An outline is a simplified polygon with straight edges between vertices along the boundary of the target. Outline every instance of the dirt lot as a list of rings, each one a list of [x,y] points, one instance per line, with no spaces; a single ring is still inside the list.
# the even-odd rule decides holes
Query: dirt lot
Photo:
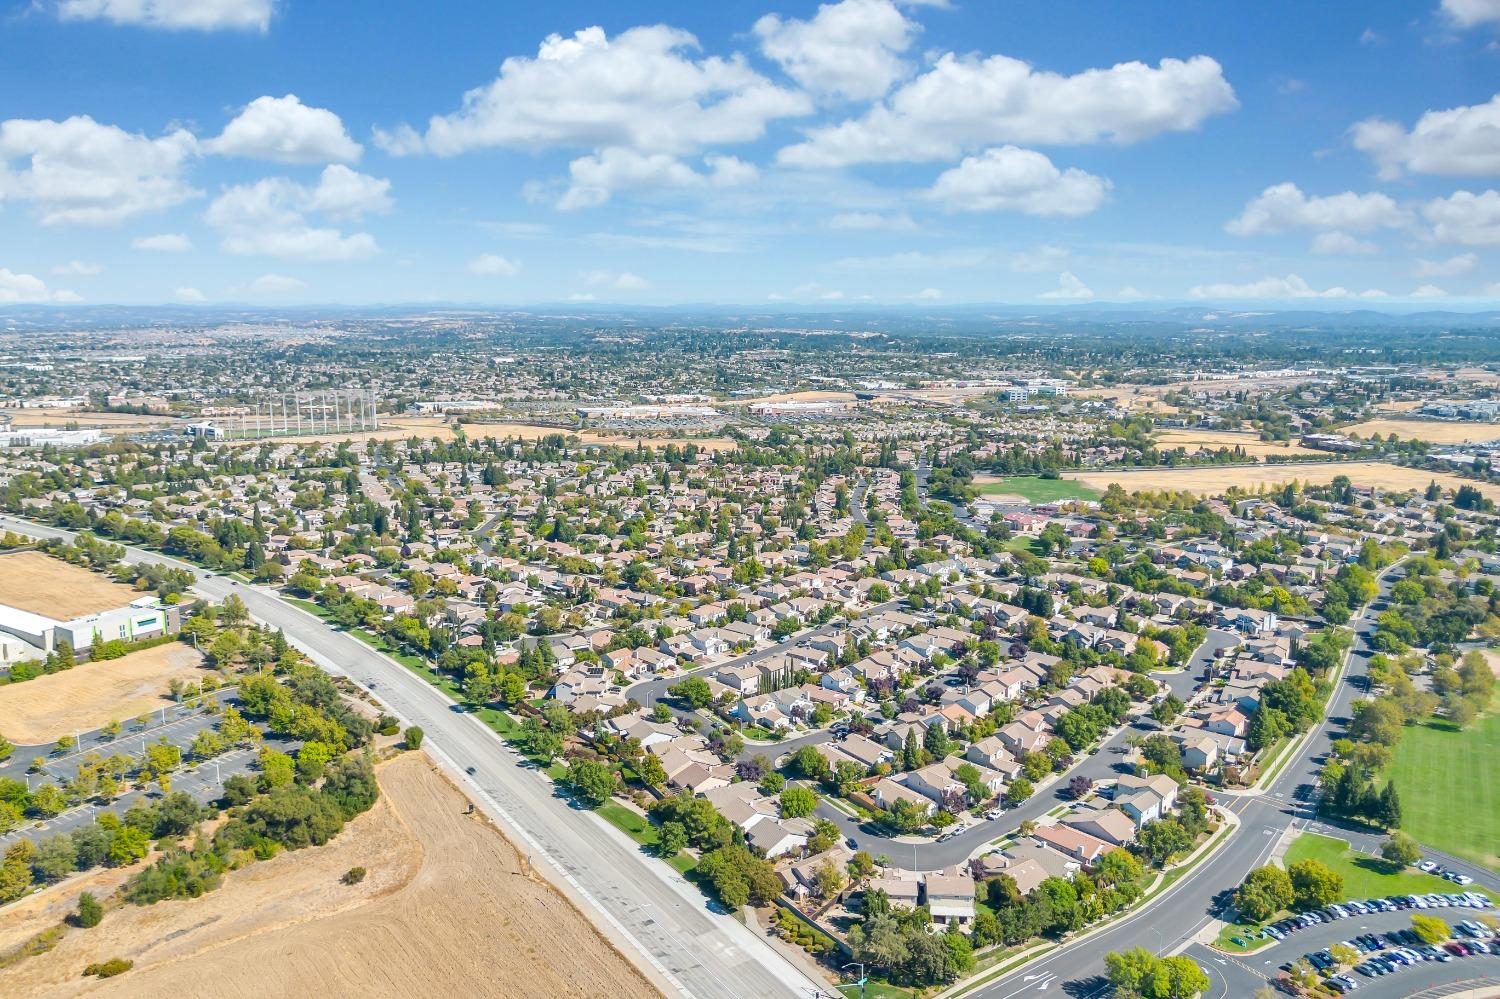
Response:
[[[1242,447],[1247,455],[1253,458],[1261,458],[1268,454],[1286,455],[1291,454],[1314,454],[1319,453],[1294,443],[1261,441],[1257,434],[1240,432],[1178,429],[1164,430],[1156,436],[1157,446],[1162,449],[1184,447],[1190,452],[1198,448],[1211,449]]]
[[[0,686],[0,733],[22,746],[38,745],[55,741],[61,735],[94,730],[113,720],[125,721],[170,704],[167,687],[174,677],[195,682],[203,677],[200,654],[187,645],[173,642],[102,662],[88,663],[18,684]]]
[[[520,854],[498,831],[478,817],[463,815],[466,799],[431,768],[426,756],[412,753],[379,768],[383,799],[328,846],[287,854],[230,875],[224,887],[197,900],[164,902],[147,908],[124,907],[108,914],[100,930],[70,932],[51,953],[26,960],[0,975],[7,997],[105,996],[118,997],[204,996],[270,999],[315,995],[329,999],[452,995],[508,997],[597,997],[644,999],[659,995],[628,961],[609,946],[582,914],[544,882],[520,874]],[[77,977],[84,964],[114,956],[131,958],[135,968],[104,983]],[[339,875],[356,864],[369,870],[362,884],[347,888]]]
[[[1082,389],[1072,392],[1073,396],[1084,398],[1095,398],[1107,400],[1129,411],[1168,415],[1178,413],[1178,409],[1162,401],[1161,397],[1168,390],[1164,387],[1116,386],[1105,389]]]
[[[1233,467],[1163,468],[1146,471],[1065,473],[1065,477],[1076,479],[1101,490],[1116,481],[1129,491],[1175,490],[1215,496],[1233,485],[1254,493],[1258,487],[1273,488],[1294,480],[1304,483],[1326,484],[1339,474],[1348,475],[1354,484],[1391,490],[1422,489],[1433,479],[1449,490],[1464,484],[1474,484],[1487,496],[1500,502],[1500,487],[1482,483],[1473,483],[1454,475],[1407,468],[1376,462],[1331,462],[1320,465]]]
[[[1456,444],[1486,442],[1500,438],[1500,424],[1468,422],[1449,422],[1418,419],[1376,419],[1345,428],[1342,432],[1365,439],[1377,433],[1384,437],[1394,432],[1400,439],[1414,439],[1439,444]]]
[[[833,401],[850,402],[855,401],[856,396],[849,392],[820,390],[809,390],[796,392],[778,394],[747,400],[747,404],[770,404],[788,402],[828,402]]]
[[[39,552],[16,552],[0,556],[0,603],[23,610],[64,621],[124,605],[142,595],[129,586],[116,583],[99,574]]]

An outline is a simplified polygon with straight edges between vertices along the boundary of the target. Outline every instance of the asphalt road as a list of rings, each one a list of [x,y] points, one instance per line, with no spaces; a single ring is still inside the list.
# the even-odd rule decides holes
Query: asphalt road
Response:
[[[712,911],[703,895],[664,864],[644,856],[634,843],[594,813],[578,809],[554,793],[554,786],[541,774],[518,766],[518,759],[497,735],[430,684],[351,635],[335,631],[318,618],[257,587],[240,584],[150,551],[126,548],[126,562],[175,564],[195,572],[198,591],[215,600],[237,592],[255,619],[282,630],[288,640],[329,672],[346,676],[369,691],[405,724],[424,728],[428,748],[452,778],[467,789],[483,809],[515,833],[534,865],[600,912],[605,933],[646,955],[659,984],[687,995],[706,998],[813,996],[819,987],[764,941],[727,914]],[[0,517],[0,528],[45,537],[70,537],[72,533],[9,517]]]

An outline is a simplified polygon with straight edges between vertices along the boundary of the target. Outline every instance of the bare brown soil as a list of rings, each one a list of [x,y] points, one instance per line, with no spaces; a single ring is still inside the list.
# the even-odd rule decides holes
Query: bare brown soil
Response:
[[[123,606],[143,595],[131,587],[111,581],[103,576],[40,552],[28,551],[0,555],[0,604],[63,621]]]
[[[383,799],[327,846],[286,854],[229,875],[223,888],[197,899],[114,909],[94,931],[71,930],[53,951],[0,972],[0,993],[16,999],[81,995],[118,997],[207,996],[244,999],[449,996],[646,999],[660,995],[573,905],[538,877],[522,872],[522,854],[485,819],[464,813],[467,799],[432,768],[424,754],[410,752],[379,768]],[[85,964],[115,956],[135,960],[134,969],[106,982],[78,977]],[[338,878],[353,865],[367,868],[366,880],[351,888]]]
[[[205,675],[200,654],[189,646],[175,642],[131,653],[118,659],[85,664],[16,684],[0,686],[0,734],[20,745],[39,745],[52,742],[63,735],[94,730],[113,720],[124,722],[172,703],[168,684],[176,677],[195,684]]]

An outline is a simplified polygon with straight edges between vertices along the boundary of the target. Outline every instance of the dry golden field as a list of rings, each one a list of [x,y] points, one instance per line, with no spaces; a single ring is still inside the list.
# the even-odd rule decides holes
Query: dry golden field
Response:
[[[524,869],[521,853],[484,818],[463,814],[467,800],[418,753],[408,753],[378,768],[382,799],[327,846],[288,853],[227,875],[224,887],[196,899],[116,908],[95,931],[70,930],[54,950],[0,971],[4,994],[12,999],[85,995],[119,997],[206,996],[253,999],[368,999],[443,996],[649,999],[660,994],[563,895]],[[105,981],[79,978],[83,966],[115,956],[135,961],[132,971]],[[340,884],[340,876],[354,865],[367,868],[366,878],[355,887]],[[79,888],[65,884],[51,890],[75,898]],[[36,931],[48,925],[32,914]]]
[[[1500,486],[1471,482],[1451,474],[1413,469],[1378,462],[1330,462],[1320,465],[1274,465],[1227,467],[1166,468],[1132,471],[1063,473],[1067,477],[1102,490],[1112,483],[1118,483],[1128,491],[1185,491],[1206,495],[1218,495],[1234,485],[1249,492],[1280,487],[1293,480],[1306,484],[1326,484],[1339,474],[1348,475],[1354,484],[1390,490],[1421,490],[1434,480],[1449,490],[1465,484],[1474,484],[1487,496],[1500,502]]]
[[[88,663],[21,683],[0,686],[0,734],[19,745],[38,745],[55,741],[60,736],[99,728],[112,720],[125,721],[171,704],[168,685],[174,678],[196,683],[205,675],[200,654],[188,645],[174,642],[127,654],[119,659]]]
[[[1416,419],[1376,419],[1344,428],[1342,432],[1351,436],[1366,438],[1378,433],[1385,438],[1394,433],[1402,440],[1414,439],[1437,444],[1456,444],[1485,442],[1500,438],[1500,424],[1465,422],[1451,422]]]
[[[99,574],[39,552],[14,552],[0,555],[0,604],[63,621],[123,606],[142,595],[131,587],[114,582]]]
[[[1167,429],[1154,435],[1158,448],[1167,449],[1182,447],[1191,451],[1198,448],[1216,449],[1241,447],[1249,457],[1258,459],[1270,454],[1282,455],[1295,454],[1319,454],[1294,442],[1268,442],[1260,440],[1257,434],[1243,432],[1182,429]]]

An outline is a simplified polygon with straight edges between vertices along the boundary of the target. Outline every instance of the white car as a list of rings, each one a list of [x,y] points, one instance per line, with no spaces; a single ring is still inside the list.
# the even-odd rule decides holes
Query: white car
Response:
[[[1418,869],[1424,872],[1429,873],[1435,872],[1438,868],[1437,864],[1429,860],[1424,860],[1417,864]]]

